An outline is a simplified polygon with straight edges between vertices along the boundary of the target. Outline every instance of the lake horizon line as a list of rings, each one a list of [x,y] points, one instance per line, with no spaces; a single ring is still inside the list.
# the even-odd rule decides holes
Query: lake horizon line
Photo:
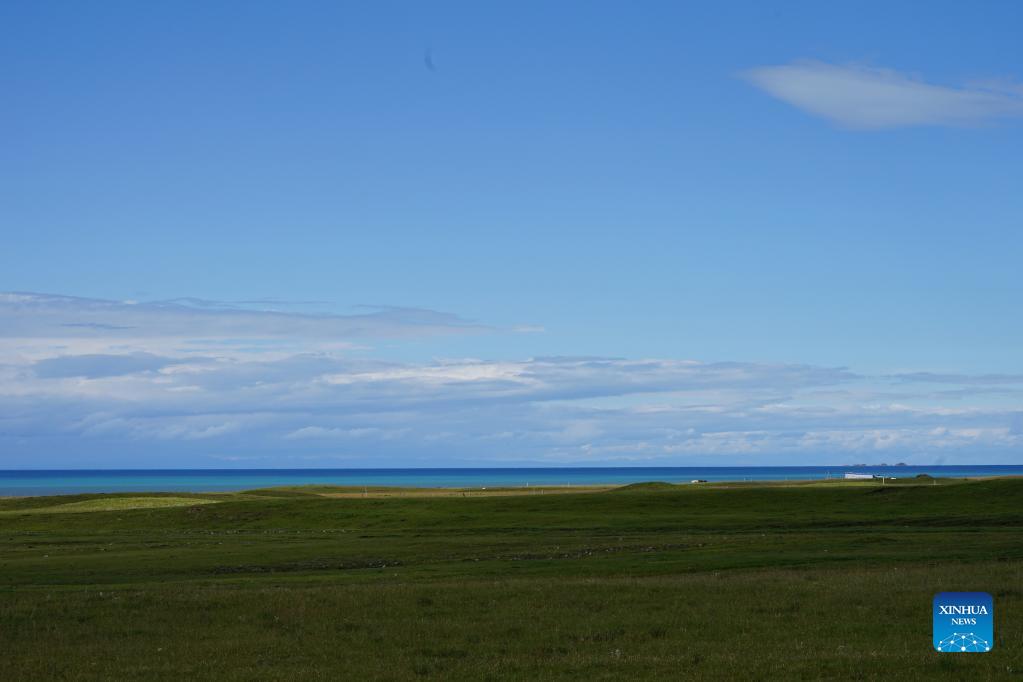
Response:
[[[350,486],[448,488],[621,485],[652,481],[687,483],[696,480],[716,482],[745,481],[827,480],[842,477],[848,469],[863,474],[880,474],[887,478],[907,478],[919,476],[962,478],[1005,476],[1023,476],[1023,465],[948,465],[856,464],[831,465],[737,466],[513,467],[307,468],[227,469],[34,469],[0,470],[0,496],[23,496],[141,492],[228,492],[271,487],[304,486]]]

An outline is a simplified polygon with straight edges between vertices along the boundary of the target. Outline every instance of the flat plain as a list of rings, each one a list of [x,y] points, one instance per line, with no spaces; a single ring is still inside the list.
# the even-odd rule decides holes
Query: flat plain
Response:
[[[972,679],[1023,679],[1023,479],[910,481],[674,485],[655,483],[619,487],[464,490],[304,487],[226,493],[104,494],[0,499],[0,680],[242,679]],[[938,591],[989,591],[995,598],[995,648],[988,654],[937,654],[931,647],[931,598]]]

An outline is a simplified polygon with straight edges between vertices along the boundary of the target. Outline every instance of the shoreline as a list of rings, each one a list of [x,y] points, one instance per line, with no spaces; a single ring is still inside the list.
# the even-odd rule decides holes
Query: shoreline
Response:
[[[933,485],[939,482],[946,485],[957,482],[1023,478],[1023,474],[1004,474],[1004,475],[919,478],[915,476],[901,478],[889,477],[873,479],[815,478],[782,480],[768,479],[750,480],[656,481],[587,483],[583,484],[545,484],[522,486],[444,486],[332,485],[315,483],[234,489],[180,489],[168,488],[156,490],[83,490],[48,492],[0,493],[0,500],[12,500],[32,498],[91,496],[129,497],[172,496],[176,495],[274,497],[283,493],[340,499],[413,497],[418,498],[460,497],[487,497],[604,492],[634,486],[662,484],[682,489],[687,488],[712,489],[762,487],[844,487]]]

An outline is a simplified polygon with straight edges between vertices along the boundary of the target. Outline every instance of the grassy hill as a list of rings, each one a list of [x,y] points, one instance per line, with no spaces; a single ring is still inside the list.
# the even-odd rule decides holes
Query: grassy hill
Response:
[[[233,679],[591,678],[624,679],[689,675],[723,679],[902,679],[1023,678],[1023,480],[874,483],[691,485],[639,484],[606,491],[444,491],[436,496],[414,491],[298,487],[227,494],[139,494],[0,499],[0,679],[216,678]],[[941,590],[988,590],[996,597],[996,648],[989,655],[938,655],[930,648],[930,599]]]

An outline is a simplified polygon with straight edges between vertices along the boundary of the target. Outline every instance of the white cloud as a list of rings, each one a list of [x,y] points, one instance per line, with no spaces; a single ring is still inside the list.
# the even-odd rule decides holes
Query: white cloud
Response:
[[[291,432],[284,436],[285,439],[292,440],[317,439],[331,439],[338,438],[342,439],[365,438],[390,439],[401,436],[408,432],[408,429],[385,429],[374,427],[352,428],[326,428],[319,426],[306,426]]]
[[[53,357],[41,360],[33,364],[33,370],[37,376],[45,378],[78,377],[94,378],[123,375],[146,371],[158,371],[174,365],[177,361],[147,353],[130,353],[126,354],[88,354]]]
[[[145,345],[147,350],[172,348],[178,352],[192,352],[209,347],[240,349],[255,352],[292,345],[297,342],[348,348],[357,340],[476,333],[492,329],[446,313],[416,308],[374,307],[363,313],[351,314],[285,312],[251,306],[259,302],[238,304],[189,299],[150,302],[118,301],[33,293],[9,292],[0,294],[0,348],[13,349],[19,341],[58,348],[71,343],[78,352],[100,354],[111,348]]]
[[[189,346],[182,330],[203,325],[209,335],[234,323],[217,320],[215,305],[194,316],[191,308],[152,306],[134,318],[123,308],[147,305],[24,296],[0,304],[0,330],[12,317],[21,337],[0,337],[0,465],[185,466],[232,458],[256,458],[265,465],[315,461],[384,466],[514,462],[730,463],[741,457],[779,457],[810,462],[854,459],[854,453],[883,452],[888,459],[932,456],[935,451],[1010,457],[1023,445],[1023,410],[1017,393],[949,393],[1018,383],[1019,374],[960,375],[919,372],[868,378],[843,368],[745,362],[710,363],[668,358],[543,357],[503,360],[467,358],[408,363],[389,362],[321,341],[320,319],[295,321],[299,331],[288,336],[275,318],[262,328],[260,313],[250,317],[251,333],[276,335],[269,343],[247,350],[257,339]],[[52,347],[29,334],[51,334],[61,307],[83,326],[64,326]],[[330,334],[353,323],[350,317],[323,322]],[[405,334],[406,317],[400,314],[382,326]],[[120,337],[116,334],[142,325],[164,331]],[[169,320],[188,321],[180,331]]]
[[[972,125],[999,118],[1023,116],[1023,88],[1010,84],[972,85],[953,87],[932,84],[891,69],[854,65],[835,65],[813,61],[803,61],[786,65],[766,66],[751,69],[742,74],[749,82],[777,98],[812,114],[826,118],[844,127],[867,129],[876,129],[923,125]]]

